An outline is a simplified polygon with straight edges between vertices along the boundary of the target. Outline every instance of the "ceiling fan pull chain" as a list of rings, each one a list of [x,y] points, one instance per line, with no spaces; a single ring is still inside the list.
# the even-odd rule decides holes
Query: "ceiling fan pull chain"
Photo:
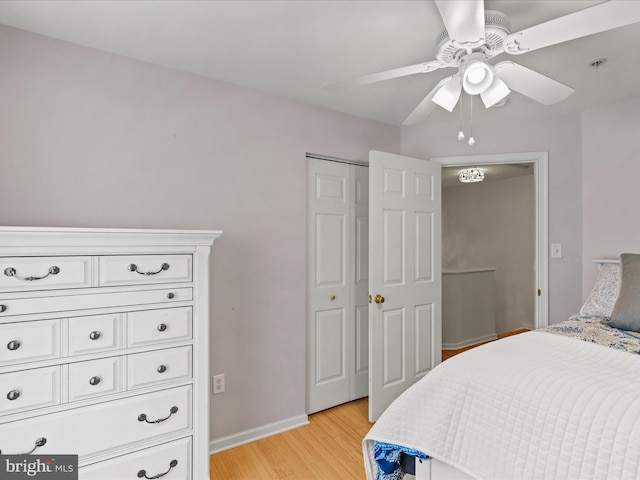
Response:
[[[469,146],[474,146],[475,142],[473,135],[472,115],[473,111],[473,96],[469,94],[470,102],[470,135],[468,143]]]
[[[460,126],[458,136],[458,141],[462,141],[465,137],[463,130],[463,102],[464,92],[461,91],[460,101],[459,104],[460,122]]]

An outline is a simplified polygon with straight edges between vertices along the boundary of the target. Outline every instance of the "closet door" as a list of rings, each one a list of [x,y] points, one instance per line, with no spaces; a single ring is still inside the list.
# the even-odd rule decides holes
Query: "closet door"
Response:
[[[368,302],[369,262],[369,167],[352,165],[351,169],[352,201],[351,231],[353,240],[351,244],[352,252],[350,263],[352,270],[351,280],[352,284],[351,327],[352,339],[349,344],[353,347],[351,357],[351,368],[350,401],[368,396],[369,350],[369,306]]]
[[[346,402],[350,400],[350,353],[353,349],[349,347],[350,336],[349,319],[351,306],[350,271],[348,263],[351,247],[349,219],[350,215],[350,165],[313,159],[308,159],[307,188],[307,340],[307,413],[313,413]]]

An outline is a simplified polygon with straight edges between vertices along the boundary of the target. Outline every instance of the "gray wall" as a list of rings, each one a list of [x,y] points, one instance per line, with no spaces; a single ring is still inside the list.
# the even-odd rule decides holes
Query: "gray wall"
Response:
[[[443,188],[442,205],[442,245],[443,269],[461,269],[486,267],[495,268],[495,294],[496,334],[504,333],[522,328],[534,328],[535,197],[533,174],[506,179],[454,186]]]
[[[226,393],[212,397],[212,435],[213,439],[305,414],[305,155],[307,151],[351,159],[367,159],[369,148],[398,153],[399,128],[344,115],[227,84],[139,62],[0,26],[0,165],[0,225],[222,229],[225,234],[213,245],[212,276],[211,372],[226,374]]]
[[[587,110],[582,114],[583,186],[583,294],[585,298],[593,285],[597,271],[592,259],[617,257],[622,253],[640,253],[640,224],[638,210],[640,203],[640,188],[638,184],[640,160],[638,142],[640,131],[640,97],[629,101]]]

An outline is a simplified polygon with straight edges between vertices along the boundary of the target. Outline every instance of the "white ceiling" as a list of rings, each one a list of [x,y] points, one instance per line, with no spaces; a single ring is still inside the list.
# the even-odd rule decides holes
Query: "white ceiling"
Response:
[[[395,1],[371,0],[306,0],[210,1],[64,0],[2,0],[0,4],[0,23],[125,56],[209,77],[398,126],[439,80],[453,73],[451,69],[401,78],[344,91],[325,91],[322,87],[326,83],[434,59],[435,39],[444,26],[432,0]],[[575,88],[575,92],[564,102],[551,106],[543,106],[514,92],[505,108],[474,111],[474,120],[501,120],[564,113],[640,95],[640,65],[636,48],[640,41],[639,23],[531,52],[511,59]],[[512,32],[594,5],[601,1],[565,0],[486,0],[486,8],[502,11],[510,16]],[[457,116],[438,108],[430,117],[429,122],[457,122]],[[587,67],[591,61],[603,57],[608,59],[607,65],[597,70]],[[509,55],[501,54],[492,63],[506,59]]]

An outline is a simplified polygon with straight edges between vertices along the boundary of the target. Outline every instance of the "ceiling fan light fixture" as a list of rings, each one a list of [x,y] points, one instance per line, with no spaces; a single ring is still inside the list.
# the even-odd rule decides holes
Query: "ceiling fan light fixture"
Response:
[[[484,81],[487,74],[486,70],[483,68],[475,68],[481,66],[478,64],[474,65],[473,66],[468,70],[466,78],[469,84],[473,85],[477,85]]]
[[[507,97],[511,91],[507,86],[504,81],[496,77],[491,84],[485,91],[480,94],[482,100],[486,108],[492,107]]]
[[[464,89],[468,94],[473,95],[480,94],[490,87],[493,82],[494,78],[493,70],[483,59],[479,58],[472,53],[469,57],[474,56],[465,63],[462,78],[462,85]]]
[[[461,91],[460,79],[459,75],[453,75],[435,94],[432,99],[433,102],[450,112],[452,112],[460,97]]]

